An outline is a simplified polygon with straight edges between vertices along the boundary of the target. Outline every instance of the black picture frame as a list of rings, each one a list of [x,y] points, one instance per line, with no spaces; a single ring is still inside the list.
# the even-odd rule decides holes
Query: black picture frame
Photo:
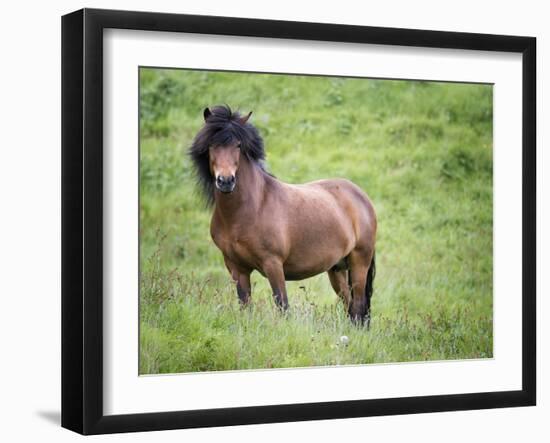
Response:
[[[62,426],[83,434],[93,434],[296,421],[509,407],[536,405],[536,98],[536,38],[327,24],[157,13],[83,9],[62,17]],[[307,40],[506,52],[522,54],[523,77],[522,82],[523,225],[522,240],[522,389],[517,391],[491,392],[298,404],[292,404],[120,415],[103,415],[103,303],[102,294],[103,274],[103,110],[103,30],[108,28]]]

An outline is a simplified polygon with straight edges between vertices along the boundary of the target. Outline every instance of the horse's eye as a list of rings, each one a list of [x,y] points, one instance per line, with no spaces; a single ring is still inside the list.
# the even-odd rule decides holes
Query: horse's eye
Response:
[[[241,148],[241,142],[238,142],[237,145],[238,148]]]

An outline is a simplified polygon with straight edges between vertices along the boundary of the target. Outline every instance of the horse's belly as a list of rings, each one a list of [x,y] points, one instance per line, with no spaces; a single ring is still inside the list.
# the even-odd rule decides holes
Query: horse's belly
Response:
[[[285,276],[285,280],[289,281],[293,281],[302,280],[318,275],[326,271],[327,270],[317,270],[313,271],[311,270],[305,271],[295,270],[287,271],[285,268],[284,272]]]
[[[347,255],[347,251],[334,245],[329,251],[314,251],[305,249],[299,254],[292,254],[283,265],[283,268],[286,280],[300,280],[311,277],[326,272]]]
[[[355,238],[351,222],[342,214],[340,218],[330,217],[326,214],[320,214],[316,220],[305,221],[300,225],[304,227],[301,233],[293,238],[289,253],[283,265],[285,276],[288,280],[298,280],[311,277],[327,271],[350,253],[354,246]]]

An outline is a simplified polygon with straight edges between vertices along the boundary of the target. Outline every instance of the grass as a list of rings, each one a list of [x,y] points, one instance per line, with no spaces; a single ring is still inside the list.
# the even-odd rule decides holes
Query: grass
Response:
[[[170,70],[140,69],[140,374],[202,371],[479,358],[492,358],[492,86],[482,85]],[[266,280],[253,272],[253,306],[242,311],[220,254],[208,235],[211,210],[206,208],[194,184],[193,171],[185,152],[202,123],[202,108],[222,102],[243,111],[254,111],[251,122],[258,127],[266,143],[269,170],[282,180],[297,183],[338,176],[352,180],[368,193],[376,207],[379,224],[377,243],[377,273],[372,304],[372,323],[369,331],[351,325],[324,275],[288,284],[290,312],[283,316],[275,309]],[[344,334],[350,338],[347,347],[339,341]]]

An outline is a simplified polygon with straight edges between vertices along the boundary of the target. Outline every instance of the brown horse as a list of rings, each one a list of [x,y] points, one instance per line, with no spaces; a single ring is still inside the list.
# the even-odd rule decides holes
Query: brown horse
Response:
[[[342,299],[353,322],[370,325],[370,303],[375,273],[375,238],[377,226],[375,211],[366,194],[352,182],[344,179],[320,180],[304,184],[287,184],[277,179],[266,171],[264,164],[265,155],[263,141],[255,127],[248,122],[250,115],[242,116],[224,105],[204,110],[205,124],[196,136],[189,152],[195,166],[199,182],[210,205],[214,206],[211,227],[212,239],[223,255],[225,263],[236,285],[240,302],[245,305],[250,302],[251,292],[250,275],[255,269],[269,280],[276,305],[287,310],[288,302],[285,280],[302,280],[327,271],[333,289]]]

